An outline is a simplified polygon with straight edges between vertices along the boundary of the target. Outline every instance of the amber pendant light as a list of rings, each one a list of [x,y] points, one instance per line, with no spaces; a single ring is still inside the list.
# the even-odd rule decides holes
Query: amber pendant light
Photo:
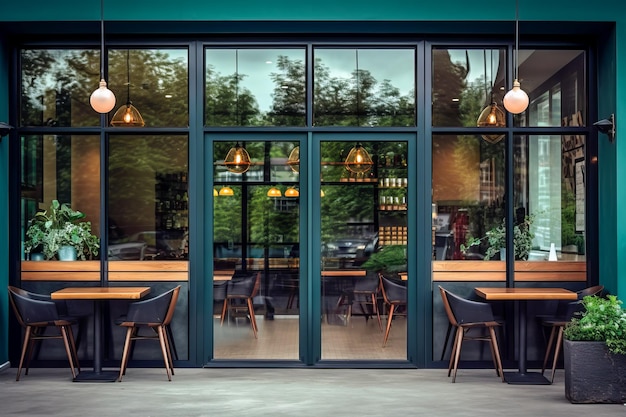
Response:
[[[115,127],[143,127],[145,123],[141,115],[137,109],[132,103],[130,99],[130,59],[129,61],[130,50],[127,50],[127,100],[126,104],[120,107],[116,112],[111,120],[110,124]]]
[[[493,89],[493,50],[491,53],[490,81],[487,84],[487,75],[486,54],[484,51],[484,82],[486,95],[490,95],[490,104],[483,109],[480,114],[477,121],[477,126],[486,128],[499,127],[506,127],[505,115],[503,110],[499,108],[494,98]],[[498,142],[504,138],[504,134],[481,134],[482,138],[489,143],[494,144]]]
[[[299,146],[295,146],[297,147],[294,147],[289,156],[287,161],[287,165],[291,168],[293,172],[298,173],[299,173],[300,156],[299,155]]]
[[[347,156],[345,162],[346,169],[354,173],[360,174],[368,172],[372,168],[373,164],[372,158],[364,147],[358,142],[350,151]]]
[[[251,164],[250,157],[247,151],[237,141],[235,147],[231,148],[228,153],[224,161],[224,164],[227,170],[233,173],[240,174],[245,173],[249,168]]]

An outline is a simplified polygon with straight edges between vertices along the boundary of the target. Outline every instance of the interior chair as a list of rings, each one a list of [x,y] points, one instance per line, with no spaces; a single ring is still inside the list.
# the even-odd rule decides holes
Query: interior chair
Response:
[[[261,272],[241,279],[229,281],[227,285],[226,296],[223,303],[220,326],[222,326],[227,315],[231,315],[235,318],[237,313],[244,312],[249,319],[255,338],[257,338],[258,329],[254,312],[253,299],[257,294],[260,288],[261,280]]]
[[[343,290],[337,303],[337,309],[340,310],[343,306],[347,306],[347,323],[349,323],[353,312],[353,305],[357,303],[367,322],[371,316],[376,315],[378,323],[379,330],[382,331],[382,323],[378,306],[378,297],[380,285],[380,280],[378,276],[369,274],[362,278],[355,278],[355,282],[353,287],[348,289]]]
[[[602,293],[605,287],[601,285],[596,285],[576,292],[578,300],[573,302],[565,300],[559,301],[555,316],[541,316],[541,323],[542,325],[551,329],[547,345],[541,372],[544,373],[551,353],[554,346],[553,359],[550,381],[553,382],[562,343],[564,328],[571,320],[574,316],[581,313],[584,309],[582,302],[583,298],[588,295],[598,295]]]
[[[180,285],[170,290],[151,299],[134,302],[130,304],[126,315],[117,320],[116,324],[127,328],[120,370],[119,379],[120,383],[126,370],[130,354],[131,347],[136,340],[158,340],[160,344],[166,370],[168,381],[171,381],[171,376],[174,375],[174,369],[171,351],[170,343],[167,336],[167,328],[170,324],[173,317],[181,286]],[[139,330],[143,328],[148,328],[153,331],[148,335],[140,335]]]
[[[388,314],[386,327],[383,340],[383,347],[385,347],[388,340],[393,318],[398,309],[403,307],[406,308],[407,300],[407,290],[406,286],[394,282],[380,274],[379,275],[381,292],[382,292],[384,303],[388,310]]]
[[[448,378],[452,373],[452,382],[455,382],[463,341],[470,340],[489,342],[493,361],[496,373],[504,383],[504,378],[501,360],[495,330],[500,324],[494,318],[491,305],[488,303],[469,300],[458,296],[439,286],[439,288],[445,311],[449,321],[456,330],[454,343],[448,369]],[[484,330],[488,330],[489,336],[485,335]]]
[[[64,344],[73,378],[76,378],[76,370],[80,371],[76,347],[72,330],[72,325],[77,323],[77,319],[61,315],[56,303],[50,300],[48,296],[29,292],[9,285],[9,299],[19,324],[25,329],[21,355],[16,377],[17,382],[20,378],[22,369],[25,364],[25,374],[27,376],[35,342],[50,339],[62,339]],[[55,328],[60,332],[57,334],[45,334],[46,328]]]

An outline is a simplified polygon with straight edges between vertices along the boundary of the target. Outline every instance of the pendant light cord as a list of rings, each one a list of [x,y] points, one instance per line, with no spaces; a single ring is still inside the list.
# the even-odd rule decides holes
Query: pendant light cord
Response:
[[[130,51],[128,48],[127,53],[127,100],[129,104],[131,102],[130,97],[130,74],[129,55]]]
[[[519,75],[518,73],[519,69],[518,70],[519,60],[519,0],[516,0],[516,4],[515,25],[515,36],[516,34],[515,41],[515,61],[514,65],[515,71],[515,75],[514,79],[518,79]]]
[[[105,44],[104,37],[104,11],[103,0],[101,0],[100,3],[101,8],[100,9],[101,14],[100,12],[101,17],[100,21],[101,37],[101,45],[100,76],[101,79],[104,79],[104,68],[105,64],[104,57]]]

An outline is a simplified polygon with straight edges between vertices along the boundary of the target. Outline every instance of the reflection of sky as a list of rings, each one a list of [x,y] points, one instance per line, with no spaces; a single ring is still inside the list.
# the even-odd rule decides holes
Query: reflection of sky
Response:
[[[206,64],[211,67],[222,76],[233,74],[237,71],[245,76],[240,85],[250,90],[255,97],[262,112],[269,112],[272,101],[272,94],[275,86],[271,79],[270,74],[279,72],[276,66],[276,62],[279,55],[287,56],[291,61],[298,61],[305,62],[305,49],[239,49],[237,53],[234,49],[210,49],[206,51]],[[413,49],[358,49],[358,69],[368,70],[379,84],[386,79],[391,80],[392,85],[400,90],[401,95],[408,95],[414,87],[415,60]],[[348,79],[357,66],[356,49],[330,49],[320,48],[315,50],[315,58],[321,59],[324,65],[330,69],[332,77],[338,77]]]
[[[237,51],[233,49],[208,49],[206,53],[206,63],[216,71],[220,76],[232,75],[237,72],[245,76],[239,85],[249,90],[255,96],[261,112],[269,112],[272,102],[272,95],[275,86],[271,78],[271,73],[281,73],[276,66],[278,56],[287,56],[290,61],[301,61],[304,65],[305,59],[305,49],[241,49]]]

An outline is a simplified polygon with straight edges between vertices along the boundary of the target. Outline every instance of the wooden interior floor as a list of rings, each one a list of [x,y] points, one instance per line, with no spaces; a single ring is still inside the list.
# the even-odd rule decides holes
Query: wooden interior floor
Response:
[[[299,360],[299,322],[297,316],[276,316],[274,320],[268,320],[260,315],[256,318],[259,330],[257,339],[255,339],[248,318],[240,318],[220,326],[219,318],[214,320],[215,335],[214,359],[243,360]],[[336,318],[336,324],[329,324],[326,319],[322,321],[322,360],[406,360],[406,319],[402,317],[394,318],[389,338],[386,347],[382,347],[383,335],[375,319],[365,320],[365,316],[353,316],[346,325],[340,318]],[[382,316],[384,329],[386,317]]]

